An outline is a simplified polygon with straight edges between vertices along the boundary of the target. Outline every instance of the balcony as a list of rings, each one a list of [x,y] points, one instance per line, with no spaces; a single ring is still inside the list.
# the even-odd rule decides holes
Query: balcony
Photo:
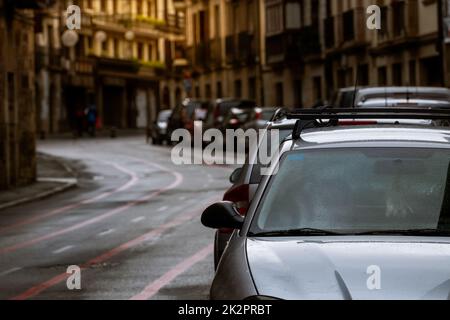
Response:
[[[266,48],[267,60],[269,64],[288,64],[301,62],[306,56],[311,55],[318,54],[321,52],[321,48],[318,27],[316,26],[307,26],[295,31],[286,31],[278,35],[271,36],[266,38]]]
[[[226,37],[226,60],[227,64],[238,65],[251,65],[255,63],[257,54],[255,39],[254,35],[247,32],[240,32],[239,34],[231,35]]]
[[[47,48],[41,47],[36,49],[35,53],[36,59],[36,70],[47,69],[54,71],[62,71],[62,54],[60,49],[54,49],[50,50]]]
[[[13,3],[16,8],[21,9],[44,9],[49,7],[55,4],[57,0],[15,0],[13,1],[6,1]]]

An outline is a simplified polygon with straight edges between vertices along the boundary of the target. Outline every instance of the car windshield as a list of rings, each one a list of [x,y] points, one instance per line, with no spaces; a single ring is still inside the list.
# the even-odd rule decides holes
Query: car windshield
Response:
[[[388,148],[361,148],[349,149],[330,149],[318,151],[290,151],[283,156],[277,174],[272,177],[251,227],[252,234],[283,230],[297,230],[302,229],[323,230],[345,234],[395,230],[428,229],[450,231],[450,184],[449,171],[450,151],[442,149]]]

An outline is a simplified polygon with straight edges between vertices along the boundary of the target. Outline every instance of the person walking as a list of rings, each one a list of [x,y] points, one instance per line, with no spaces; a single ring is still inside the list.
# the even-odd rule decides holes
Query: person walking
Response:
[[[97,113],[95,105],[92,104],[86,111],[86,116],[88,132],[91,137],[95,137],[96,132],[97,114]]]

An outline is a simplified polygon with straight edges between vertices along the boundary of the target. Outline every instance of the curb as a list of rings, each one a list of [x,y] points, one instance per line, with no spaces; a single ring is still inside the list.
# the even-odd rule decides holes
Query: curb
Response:
[[[76,186],[77,184],[77,179],[73,178],[74,179],[69,179],[47,178],[40,178],[36,181],[47,182],[55,182],[62,183],[62,185],[54,188],[50,190],[43,192],[33,196],[27,197],[5,203],[0,205],[0,210],[1,210],[22,204],[42,199],[56,194],[67,190]]]

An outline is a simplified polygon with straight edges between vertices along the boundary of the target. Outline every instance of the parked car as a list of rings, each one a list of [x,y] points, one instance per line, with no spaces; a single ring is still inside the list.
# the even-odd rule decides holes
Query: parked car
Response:
[[[337,91],[333,97],[331,105],[335,108],[349,108],[353,107],[354,103],[355,96],[359,89],[359,88],[352,87],[348,87],[346,88],[342,88]]]
[[[257,130],[264,129],[268,126],[267,125],[272,118],[275,113],[278,109],[278,108],[271,107],[267,107],[261,108],[258,107],[256,108],[251,109],[251,113],[249,118],[248,120],[242,127],[244,130],[251,129]]]
[[[357,90],[355,101],[355,106],[356,106],[369,100],[376,99],[384,99],[389,100],[389,99],[409,101],[416,100],[442,101],[446,102],[450,101],[450,89],[437,87],[369,87],[365,88],[361,88]]]
[[[439,101],[450,101],[450,89],[446,88],[432,87],[408,87],[357,87],[356,89],[353,87],[342,88],[337,91],[333,99],[332,106],[335,108],[352,108],[373,99],[384,99],[388,100],[392,99],[397,100],[413,100],[417,99]]]
[[[450,110],[450,101],[438,100],[428,100],[416,98],[412,99],[396,99],[390,98],[386,99],[382,98],[378,98],[376,99],[369,99],[363,102],[360,102],[357,106],[357,108],[367,109],[372,108],[384,109],[389,108],[399,109],[400,108],[410,108],[433,109],[445,109]],[[382,124],[402,124],[425,125],[435,125],[440,126],[447,125],[446,122],[421,119],[375,119],[373,123]]]
[[[213,110],[208,116],[208,122],[214,126],[223,123],[224,119],[228,112],[230,110],[234,108],[241,109],[251,109],[256,107],[256,102],[251,100],[242,99],[228,98],[224,98],[216,100],[213,106]]]
[[[181,104],[175,107],[171,116],[169,120],[168,129],[170,136],[172,132],[177,129],[182,128],[189,130],[193,135],[194,129],[194,121],[205,121],[212,108],[211,104],[208,101],[195,99],[185,99]]]
[[[167,130],[168,126],[169,119],[172,113],[172,110],[162,110],[164,111],[160,111],[154,124],[152,125],[151,130],[152,143],[158,145],[160,145],[165,142],[169,143],[170,141],[170,137]]]
[[[224,194],[223,200],[233,202],[241,215],[245,217],[245,215],[257,188],[262,178],[261,171],[262,165],[258,156],[259,148],[256,150],[249,150],[251,151],[246,159],[246,163],[241,167],[234,170],[230,177],[230,181],[232,185]],[[274,122],[270,122],[268,125],[264,135],[260,139],[267,139],[268,143],[270,143],[270,139],[268,139],[268,134],[272,130],[279,130],[279,142],[280,144],[286,137],[290,135],[294,126],[296,121],[282,118]],[[216,268],[224,251],[233,230],[225,228],[217,230],[215,235],[214,252],[214,264]]]
[[[210,292],[211,299],[241,300],[315,299],[448,299],[448,287],[450,259],[450,130],[443,128],[400,126],[358,126],[348,127],[332,126],[328,123],[303,130],[303,123],[299,122],[291,137],[282,142],[280,156],[275,160],[271,168],[279,170],[262,179],[245,217],[241,216],[232,202],[220,202],[212,205],[202,214],[202,223],[207,227],[235,229],[218,266]],[[331,117],[323,111],[318,115],[301,116],[304,119]],[[419,119],[428,117],[423,109]],[[448,110],[441,118],[450,118]],[[373,117],[382,117],[374,112]]]

